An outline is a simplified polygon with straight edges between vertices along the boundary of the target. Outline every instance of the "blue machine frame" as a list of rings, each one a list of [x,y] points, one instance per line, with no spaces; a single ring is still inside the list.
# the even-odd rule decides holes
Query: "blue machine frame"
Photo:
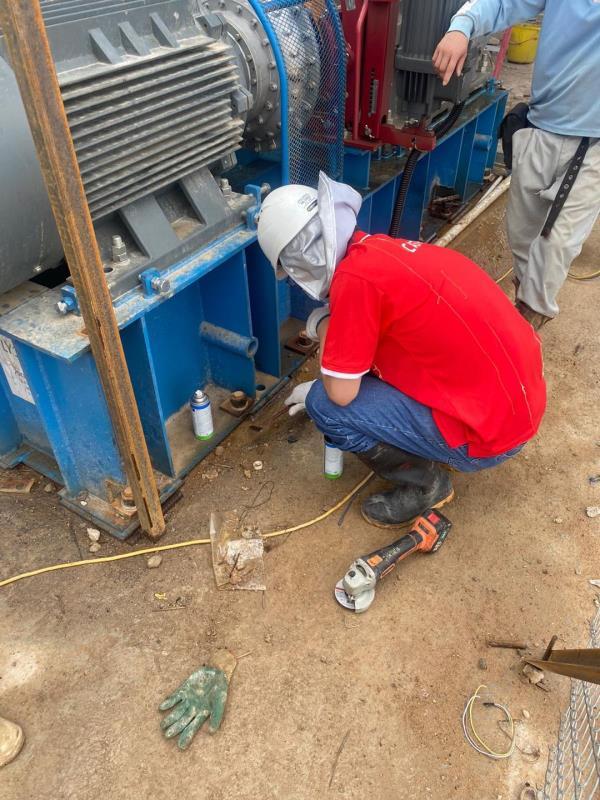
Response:
[[[235,389],[256,400],[247,413],[254,412],[306,358],[293,344],[313,303],[287,281],[279,281],[257,245],[253,219],[260,203],[260,184],[285,184],[289,170],[285,134],[279,158],[259,159],[244,153],[228,177],[235,189],[253,193],[258,201],[245,226],[238,228],[165,271],[170,280],[170,291],[165,297],[134,288],[115,301],[115,310],[148,446],[163,500],[177,489],[186,473],[225,437],[241,420],[220,407]],[[9,467],[24,462],[63,486],[61,502],[120,539],[126,538],[136,527],[135,518],[124,515],[118,499],[126,481],[101,386],[79,315],[58,316],[54,307],[65,291],[27,284],[0,298],[0,424],[0,466]],[[466,202],[480,188],[486,171],[493,166],[496,153],[496,134],[508,96],[493,83],[471,99],[454,127],[431,153],[422,155],[415,171],[403,218],[403,234],[408,238],[428,237],[432,223],[426,212],[434,186],[450,188]],[[343,178],[360,190],[365,198],[359,219],[360,228],[369,232],[387,232],[406,154],[400,151],[387,158],[380,153],[346,149]],[[194,439],[189,409],[190,395],[202,386],[212,401],[216,434],[208,443]],[[276,35],[270,38],[280,70],[282,98],[287,96],[286,74]],[[267,17],[258,0],[252,3],[261,18]]]

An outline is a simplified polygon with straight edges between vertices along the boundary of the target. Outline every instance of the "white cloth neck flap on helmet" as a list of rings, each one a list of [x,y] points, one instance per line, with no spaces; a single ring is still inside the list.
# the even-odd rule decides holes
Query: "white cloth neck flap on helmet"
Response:
[[[336,267],[345,254],[350,239],[356,227],[356,220],[362,201],[360,195],[348,185],[332,181],[322,171],[319,176],[318,195],[318,212],[290,242],[279,252],[279,262],[282,268],[299,287],[315,300],[322,300],[327,297]]]

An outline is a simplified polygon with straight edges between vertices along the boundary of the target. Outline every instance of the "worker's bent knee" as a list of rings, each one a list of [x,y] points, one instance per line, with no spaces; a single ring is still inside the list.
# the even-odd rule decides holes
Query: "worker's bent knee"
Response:
[[[306,411],[317,427],[333,445],[343,450],[355,452],[360,452],[370,449],[377,441],[363,426],[357,425],[352,412],[356,409],[356,400],[347,406],[341,406],[333,402],[328,396],[322,381],[318,379],[313,385],[305,401]]]

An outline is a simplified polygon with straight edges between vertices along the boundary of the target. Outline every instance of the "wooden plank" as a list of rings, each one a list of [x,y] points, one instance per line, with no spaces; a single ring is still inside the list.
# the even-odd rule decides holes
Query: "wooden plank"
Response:
[[[164,532],[165,526],[158,490],[147,448],[96,239],[40,8],[39,0],[0,0],[0,25],[3,29],[11,61],[21,92],[50,200],[109,410],[117,442],[138,511],[141,527],[151,538],[156,539]]]

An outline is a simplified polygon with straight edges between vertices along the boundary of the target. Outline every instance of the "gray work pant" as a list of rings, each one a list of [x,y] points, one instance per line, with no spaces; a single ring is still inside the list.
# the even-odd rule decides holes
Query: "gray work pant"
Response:
[[[577,137],[559,135],[533,128],[526,128],[516,132],[513,139],[513,167],[507,213],[508,236],[514,259],[515,276],[520,282],[517,297],[534,310],[552,318],[558,314],[557,295],[565,280],[572,262],[580,252],[600,212],[600,144],[593,138],[578,176],[548,238],[541,237],[540,233],[567,168],[581,140]]]

